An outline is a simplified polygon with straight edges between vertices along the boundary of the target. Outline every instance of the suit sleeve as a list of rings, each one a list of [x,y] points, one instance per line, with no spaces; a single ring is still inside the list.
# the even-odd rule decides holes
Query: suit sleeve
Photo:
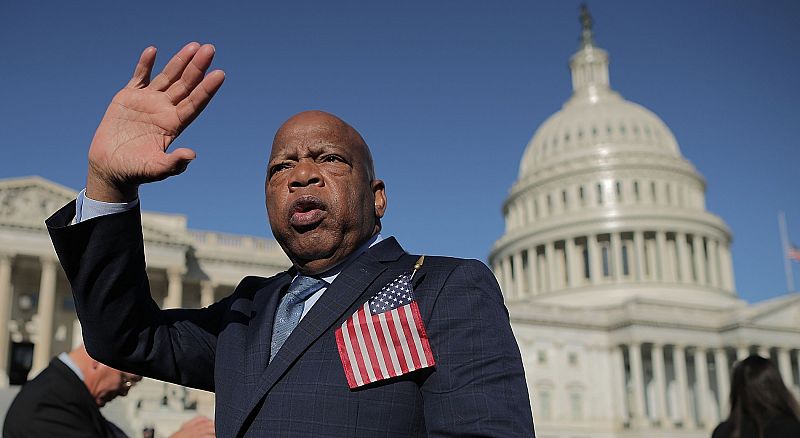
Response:
[[[46,223],[59,258],[72,288],[87,350],[95,359],[115,368],[187,386],[213,391],[213,381],[216,338],[228,303],[224,300],[204,309],[183,309],[161,310],[151,297],[149,283],[145,270],[144,247],[139,206],[125,212],[92,219],[69,226],[76,205],[73,201],[49,218]]]
[[[473,260],[461,262],[452,272],[445,282],[432,308],[426,329],[437,365],[421,386],[428,436],[469,437],[533,437],[534,433],[530,404],[520,352],[510,327],[508,315],[499,287],[493,275],[483,263]]]

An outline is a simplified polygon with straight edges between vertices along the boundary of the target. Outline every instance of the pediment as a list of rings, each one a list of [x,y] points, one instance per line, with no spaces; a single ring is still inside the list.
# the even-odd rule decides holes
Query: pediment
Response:
[[[49,180],[36,176],[26,177],[0,180],[0,227],[46,231],[45,220],[64,205],[77,197],[78,192]],[[158,213],[143,212],[143,234],[147,242],[160,243],[172,245],[188,245],[190,240],[186,228],[186,220],[184,216]]]
[[[796,329],[800,328],[800,294],[795,293],[777,298],[761,305],[756,305],[749,319],[753,324],[758,326],[779,327],[784,327],[790,329]]]
[[[75,191],[48,180],[34,176],[30,177],[0,180],[0,225],[30,228],[45,229],[44,221],[51,215],[77,195]]]

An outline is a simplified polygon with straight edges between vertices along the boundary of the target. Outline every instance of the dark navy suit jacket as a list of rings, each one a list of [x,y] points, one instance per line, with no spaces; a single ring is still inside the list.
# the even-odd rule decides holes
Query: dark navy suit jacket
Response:
[[[383,286],[412,267],[418,257],[407,254],[392,237],[379,243],[347,265],[296,327],[272,362],[268,364],[273,319],[280,297],[285,293],[294,274],[291,270],[270,278],[246,277],[231,295],[207,308],[161,310],[151,297],[145,266],[139,207],[126,212],[98,218],[68,226],[74,215],[74,201],[46,221],[55,247],[72,287],[87,349],[93,357],[113,367],[157,379],[216,392],[216,433],[222,437],[255,436],[297,437],[534,436],[529,398],[519,350],[512,333],[502,296],[492,273],[481,262],[441,257],[428,257],[414,279],[414,291],[437,366],[350,391],[336,345],[335,330]]]
[[[103,417],[93,397],[82,380],[60,359],[54,358],[47,367],[32,380],[24,384],[7,411],[2,434],[5,438],[53,437],[72,438],[113,438],[126,435]]]

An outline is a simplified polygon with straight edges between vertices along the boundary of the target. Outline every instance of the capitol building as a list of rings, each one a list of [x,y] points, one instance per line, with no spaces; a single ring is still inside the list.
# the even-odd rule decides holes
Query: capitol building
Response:
[[[708,437],[718,422],[727,417],[731,366],[753,352],[773,359],[790,389],[800,396],[800,294],[793,294],[751,305],[737,297],[730,249],[732,236],[723,219],[705,209],[705,182],[693,165],[682,156],[675,137],[659,117],[642,106],[626,100],[610,86],[608,53],[595,44],[589,14],[584,8],[581,19],[583,26],[579,50],[569,59],[573,91],[560,110],[543,122],[525,149],[516,179],[504,204],[506,231],[493,247],[488,259],[503,291],[523,357],[537,434],[539,438],[610,437]]]
[[[723,219],[705,209],[705,181],[694,166],[682,156],[678,143],[664,122],[649,109],[625,99],[610,86],[609,55],[595,43],[588,12],[583,11],[580,49],[569,59],[573,91],[561,109],[541,124],[525,150],[516,179],[503,206],[506,230],[491,249],[488,259],[502,289],[522,354],[538,438],[708,437],[715,424],[727,417],[730,375],[733,364],[753,352],[773,359],[790,389],[800,397],[800,294],[792,294],[750,305],[737,296],[731,253],[732,234]],[[78,193],[38,176],[0,180],[0,413],[4,414],[19,386],[46,366],[52,357],[80,343],[80,330],[69,285],[56,257],[43,221]],[[275,240],[190,229],[184,215],[142,212],[146,257],[153,298],[164,307],[202,308],[231,293],[239,281],[247,275],[271,276],[291,265]],[[144,427],[155,426],[157,436],[164,437],[198,413],[213,417],[213,394],[146,379],[126,396],[109,404],[102,412],[132,436],[139,437]]]

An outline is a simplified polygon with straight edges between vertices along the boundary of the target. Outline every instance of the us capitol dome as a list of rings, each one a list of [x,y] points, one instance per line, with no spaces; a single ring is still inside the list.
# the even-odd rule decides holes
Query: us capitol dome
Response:
[[[541,124],[524,150],[518,177],[502,207],[507,229],[490,251],[489,261],[503,292],[523,357],[537,432],[547,437],[707,437],[717,423],[728,416],[729,375],[735,362],[754,352],[773,359],[795,395],[800,393],[800,296],[793,294],[751,305],[737,297],[731,255],[732,233],[723,220],[705,209],[706,181],[683,155],[673,133],[657,115],[639,104],[628,101],[610,86],[608,53],[595,44],[590,13],[584,6],[581,13],[582,30],[579,49],[569,60],[573,92],[560,109]]]
[[[573,93],[560,110],[547,119],[538,129],[524,152],[518,177],[503,207],[506,220],[506,233],[494,246],[489,258],[510,301],[535,297],[541,301],[569,305],[605,305],[638,296],[662,297],[679,301],[719,305],[734,305],[734,283],[730,252],[731,234],[725,222],[705,209],[705,181],[690,162],[683,157],[673,134],[659,117],[642,106],[626,100],[610,86],[608,53],[594,44],[591,28],[587,24],[582,32],[580,49],[570,59]]]

